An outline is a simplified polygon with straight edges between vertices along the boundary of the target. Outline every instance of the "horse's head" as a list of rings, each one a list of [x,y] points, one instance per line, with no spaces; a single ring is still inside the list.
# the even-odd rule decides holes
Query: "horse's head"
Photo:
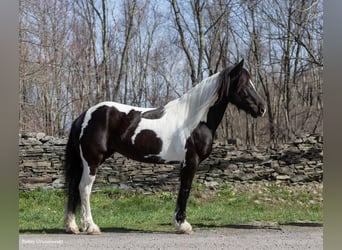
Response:
[[[228,68],[226,73],[223,72],[221,80],[229,82],[224,85],[227,89],[226,97],[228,97],[228,101],[230,102],[239,108],[250,114],[255,118],[259,116],[263,116],[265,114],[266,110],[265,102],[257,92],[255,87],[251,79],[249,72],[243,68],[243,59],[237,64],[232,67],[233,68]]]

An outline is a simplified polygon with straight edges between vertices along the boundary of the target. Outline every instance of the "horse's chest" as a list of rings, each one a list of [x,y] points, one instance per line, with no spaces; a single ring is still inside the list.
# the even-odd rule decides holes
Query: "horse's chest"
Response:
[[[170,137],[167,137],[163,138],[163,146],[161,151],[158,155],[166,161],[183,161],[185,157],[186,150],[185,147],[185,143],[186,139],[181,136],[181,134],[179,134],[175,133],[174,135],[170,135]]]

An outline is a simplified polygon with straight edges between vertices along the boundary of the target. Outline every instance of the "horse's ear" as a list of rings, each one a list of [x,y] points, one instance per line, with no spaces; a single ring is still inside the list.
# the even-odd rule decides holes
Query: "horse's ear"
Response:
[[[234,76],[232,77],[239,75],[239,74],[241,71],[243,67],[244,61],[244,60],[243,58],[240,62],[235,65],[234,66],[231,71],[231,76]]]
[[[243,60],[244,62],[243,58],[240,62],[234,65],[230,72],[230,75],[231,79],[235,79],[234,78],[239,76],[241,73],[243,66]]]
[[[241,70],[242,68],[244,63],[244,59],[242,59],[238,64],[240,68],[241,66]]]

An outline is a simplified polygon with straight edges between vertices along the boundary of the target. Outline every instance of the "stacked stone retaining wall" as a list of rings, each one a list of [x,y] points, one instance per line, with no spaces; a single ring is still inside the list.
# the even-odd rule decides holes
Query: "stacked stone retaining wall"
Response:
[[[291,143],[285,144],[279,147],[271,147],[248,149],[236,146],[238,145],[217,143],[214,144],[213,151],[209,158],[202,162],[195,176],[195,181],[214,188],[222,183],[231,182],[278,181],[292,183],[299,183],[316,181],[321,183],[323,179],[323,137],[318,135],[307,135],[297,138]],[[63,166],[66,138],[54,138],[43,133],[29,133],[19,136],[19,190],[29,190],[37,187],[52,188],[64,188]],[[179,182],[179,165],[160,165],[139,163],[115,153],[114,156],[106,160],[97,172],[95,187],[112,186],[144,192],[153,192],[159,190],[169,191],[177,189]]]

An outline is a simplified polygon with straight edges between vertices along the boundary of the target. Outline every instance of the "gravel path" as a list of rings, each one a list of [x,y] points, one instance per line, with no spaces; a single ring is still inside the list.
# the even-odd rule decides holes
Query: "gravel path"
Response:
[[[219,229],[214,231],[197,231],[189,235],[183,235],[172,233],[155,233],[127,232],[109,232],[94,236],[90,236],[83,234],[78,235],[58,234],[21,234],[19,237],[19,249],[30,249],[34,250],[47,249],[94,249],[98,250],[107,249],[175,249],[211,249],[237,249],[241,250],[246,249],[263,249],[267,250],[274,249],[323,249],[323,231],[322,227],[307,227],[283,226],[280,228],[271,228],[267,229],[247,228],[244,227]]]

